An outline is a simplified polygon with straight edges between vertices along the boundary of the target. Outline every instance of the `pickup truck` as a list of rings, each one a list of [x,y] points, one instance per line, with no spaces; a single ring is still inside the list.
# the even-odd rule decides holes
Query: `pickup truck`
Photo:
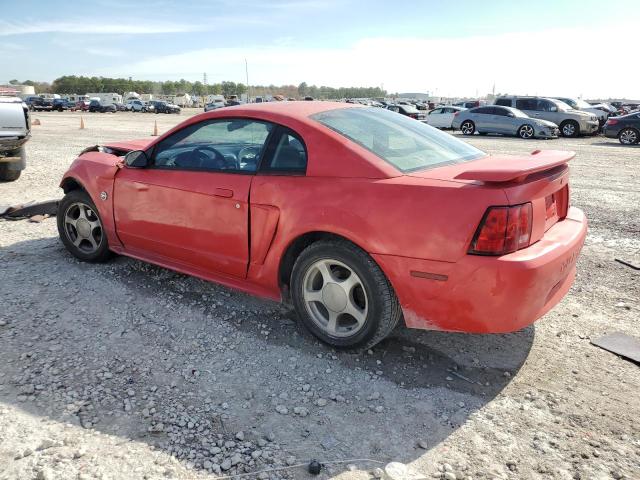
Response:
[[[29,110],[27,106],[21,99],[14,97],[0,97],[0,181],[14,181],[18,179],[21,173],[26,167],[26,155],[24,145],[30,137],[30,123]]]

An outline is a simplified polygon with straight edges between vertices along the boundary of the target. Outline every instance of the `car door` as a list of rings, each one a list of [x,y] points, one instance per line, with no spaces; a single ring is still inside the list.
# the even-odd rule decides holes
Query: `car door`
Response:
[[[496,106],[490,108],[492,108],[494,115],[494,124],[495,132],[502,134],[513,135],[514,133],[513,119],[509,115],[509,111],[503,108]]]
[[[188,267],[217,272],[236,277],[245,277],[249,260],[249,192],[259,159],[265,149],[273,124],[249,119],[218,119],[203,121],[187,126],[160,141],[149,154],[149,164],[144,168],[123,167],[116,175],[114,189],[114,214],[118,236],[129,253],[153,260],[167,261]]]
[[[443,109],[439,108],[428,112],[427,119],[427,123],[432,126],[439,128],[443,128],[443,123],[442,119]]]
[[[474,122],[476,126],[476,130],[483,133],[493,133],[495,127],[494,125],[493,112],[491,107],[477,107],[469,110],[469,114],[471,118]]]
[[[515,108],[519,109],[529,116],[534,118],[538,118],[542,119],[541,112],[537,109],[539,108],[538,104],[537,99],[533,98],[517,98],[515,104]]]
[[[559,125],[562,121],[562,114],[558,110],[557,104],[545,99],[537,99],[537,108],[539,115],[537,118],[550,121]]]
[[[446,107],[442,109],[441,120],[442,125],[441,128],[445,128],[449,129],[452,128],[452,124],[454,116],[457,111],[456,109],[450,107]]]

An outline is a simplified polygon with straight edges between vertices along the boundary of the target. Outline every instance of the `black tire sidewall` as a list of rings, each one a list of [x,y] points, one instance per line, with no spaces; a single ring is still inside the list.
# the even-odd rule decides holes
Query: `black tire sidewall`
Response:
[[[110,255],[107,236],[102,219],[99,212],[94,203],[88,194],[81,190],[73,190],[65,195],[58,205],[57,218],[57,224],[59,236],[66,249],[73,255],[80,260],[87,262],[101,262],[107,259]],[[102,226],[102,239],[98,249],[92,253],[86,253],[75,247],[66,234],[64,223],[64,216],[71,203],[81,202],[87,204],[94,212],[98,217]]]
[[[365,344],[375,336],[379,326],[380,317],[384,312],[384,307],[381,300],[382,295],[377,284],[374,279],[374,275],[361,255],[356,254],[352,250],[331,244],[318,243],[313,245],[302,252],[294,266],[291,278],[291,293],[295,309],[305,325],[310,331],[324,342],[336,347],[353,348]],[[304,276],[309,267],[317,261],[323,259],[337,260],[349,266],[358,276],[361,280],[367,297],[368,309],[364,327],[351,337],[338,337],[330,336],[315,323],[307,311],[302,293]],[[363,251],[362,255],[367,255]]]

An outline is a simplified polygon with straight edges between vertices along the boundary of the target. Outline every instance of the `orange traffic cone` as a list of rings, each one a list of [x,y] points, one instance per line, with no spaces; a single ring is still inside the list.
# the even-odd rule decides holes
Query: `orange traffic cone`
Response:
[[[80,129],[85,129],[85,125],[83,119],[83,118],[81,115],[80,122]]]
[[[153,136],[158,136],[158,132],[157,121],[154,121],[154,129],[152,135]]]
[[[39,119],[34,119],[31,124],[32,126],[41,125],[41,123]]]

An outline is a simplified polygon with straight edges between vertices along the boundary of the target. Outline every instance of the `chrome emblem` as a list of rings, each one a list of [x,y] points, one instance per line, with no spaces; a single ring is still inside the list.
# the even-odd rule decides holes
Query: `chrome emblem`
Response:
[[[100,196],[101,200],[106,201],[108,197],[108,195],[106,191],[102,191],[100,194]]]

